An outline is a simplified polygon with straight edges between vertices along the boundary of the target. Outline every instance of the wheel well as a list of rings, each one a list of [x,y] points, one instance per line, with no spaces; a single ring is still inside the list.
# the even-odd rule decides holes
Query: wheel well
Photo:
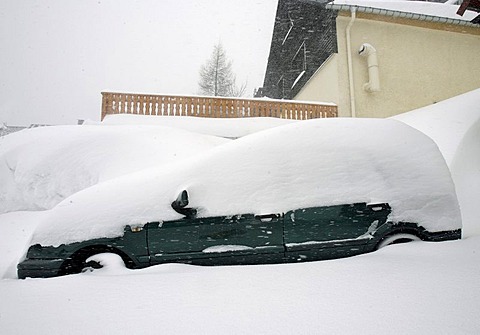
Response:
[[[135,264],[131,258],[126,254],[122,251],[114,247],[105,245],[92,245],[80,249],[73,253],[72,256],[65,260],[60,269],[59,275],[65,275],[77,273],[80,273],[84,266],[84,261],[88,258],[94,255],[102,253],[114,253],[120,256],[124,262],[127,268],[134,268]]]
[[[380,239],[378,241],[376,245],[374,250],[378,250],[383,241],[390,237],[397,235],[403,234],[407,234],[412,235],[418,238],[423,241],[425,239],[421,232],[416,229],[412,228],[402,227],[403,228],[396,229],[386,234]],[[412,241],[411,240],[407,238],[403,239],[401,238],[392,243],[393,244],[398,244],[408,242]]]

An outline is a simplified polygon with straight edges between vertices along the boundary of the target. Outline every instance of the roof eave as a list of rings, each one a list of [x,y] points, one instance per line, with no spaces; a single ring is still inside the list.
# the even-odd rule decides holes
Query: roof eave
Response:
[[[353,9],[358,12],[388,16],[411,19],[416,20],[433,22],[449,24],[472,27],[478,28],[480,26],[465,20],[455,19],[436,16],[421,14],[404,12],[400,11],[361,6],[357,5],[341,4],[328,3],[325,8],[338,11],[350,11]]]

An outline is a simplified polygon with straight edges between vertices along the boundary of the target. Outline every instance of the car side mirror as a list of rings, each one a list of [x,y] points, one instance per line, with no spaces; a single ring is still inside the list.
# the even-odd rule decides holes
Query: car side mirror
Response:
[[[177,199],[174,202],[176,207],[179,208],[183,208],[187,206],[189,202],[188,198],[188,194],[186,190],[184,190],[178,195]]]
[[[187,220],[195,217],[198,211],[194,208],[187,208],[188,204],[189,204],[188,193],[186,190],[183,190],[177,197],[175,201],[172,202],[171,207],[178,213],[182,215],[186,216]]]

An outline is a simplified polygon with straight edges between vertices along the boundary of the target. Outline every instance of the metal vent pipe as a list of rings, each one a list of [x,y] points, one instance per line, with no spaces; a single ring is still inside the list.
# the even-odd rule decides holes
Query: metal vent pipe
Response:
[[[370,44],[364,43],[360,48],[358,52],[360,56],[366,57],[367,61],[369,82],[364,84],[364,90],[371,93],[380,91],[380,83],[378,62],[376,49]]]

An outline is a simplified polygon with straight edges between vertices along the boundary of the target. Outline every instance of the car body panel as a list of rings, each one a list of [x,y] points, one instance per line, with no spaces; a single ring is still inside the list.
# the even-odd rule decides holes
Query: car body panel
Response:
[[[148,236],[148,242],[151,264],[155,264],[185,259],[191,262],[202,259],[201,263],[212,263],[213,258],[225,258],[225,263],[231,264],[236,263],[230,257],[238,255],[243,259],[253,255],[280,252],[284,252],[283,241],[283,219],[280,215],[274,216],[257,216],[250,214],[232,216],[189,219],[185,218],[180,220],[164,222],[155,222],[147,224]]]
[[[97,239],[69,244],[63,244],[57,247],[51,246],[42,246],[38,244],[33,245],[29,248],[26,256],[27,258],[18,264],[18,278],[35,277],[50,277],[60,275],[63,269],[69,267],[69,263],[74,256],[83,250],[95,250],[102,251],[115,250],[122,256],[131,260],[130,268],[142,268],[150,265],[148,251],[146,244],[146,229],[132,229],[132,226],[126,226],[123,236],[116,238],[109,238]]]
[[[152,222],[142,225],[125,227],[123,236],[115,238],[106,238],[61,245],[57,247],[34,245],[30,247],[25,260],[18,265],[18,277],[50,277],[68,273],[76,258],[102,252],[112,252],[120,254],[129,268],[141,268],[162,263],[177,262],[201,265],[237,265],[311,261],[347,257],[375,250],[382,239],[394,233],[408,233],[416,235],[423,240],[430,241],[457,239],[461,237],[461,230],[431,233],[414,223],[394,223],[386,220],[392,209],[385,203],[368,205],[364,202],[333,206],[325,206],[297,209],[282,213],[256,215],[250,214],[200,218],[186,217],[180,220]]]

